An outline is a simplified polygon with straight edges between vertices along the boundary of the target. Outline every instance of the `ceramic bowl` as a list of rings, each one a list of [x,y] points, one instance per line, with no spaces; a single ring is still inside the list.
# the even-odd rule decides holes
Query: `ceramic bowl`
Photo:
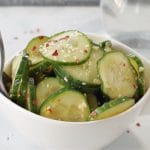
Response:
[[[146,109],[145,104],[148,106],[150,99],[150,62],[143,57],[139,54],[123,44],[111,39],[114,48],[123,51],[123,52],[137,55],[143,62],[145,67],[145,75],[147,90],[145,94],[133,107],[122,113],[113,117],[106,119],[96,121],[86,122],[66,122],[49,119],[35,114],[28,111],[15,104],[0,93],[0,108],[1,112],[11,123],[21,134],[29,139],[39,146],[43,149],[62,150],[98,150],[107,145],[120,136],[135,120],[143,109]],[[106,38],[102,36],[94,34],[88,34],[89,37],[95,41],[105,40]],[[150,106],[149,109],[150,111]]]

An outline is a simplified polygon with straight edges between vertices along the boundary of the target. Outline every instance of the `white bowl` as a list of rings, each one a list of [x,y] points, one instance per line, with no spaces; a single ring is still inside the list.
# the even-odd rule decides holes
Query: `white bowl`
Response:
[[[102,120],[89,122],[66,122],[49,119],[35,114],[28,111],[20,107],[9,100],[0,93],[0,109],[3,114],[16,128],[21,134],[25,136],[36,144],[42,147],[42,149],[63,150],[97,150],[109,144],[123,133],[133,122],[137,117],[143,108],[145,103],[147,103],[150,98],[150,79],[147,78],[150,77],[150,63],[144,58],[136,52],[124,45],[118,42],[111,39],[112,43],[115,48],[125,52],[134,54],[141,58],[144,64],[145,68],[145,75],[147,87],[147,90],[145,94],[138,103],[128,110],[120,114],[110,118]],[[88,34],[90,38],[96,41],[107,39],[105,37],[93,34]]]

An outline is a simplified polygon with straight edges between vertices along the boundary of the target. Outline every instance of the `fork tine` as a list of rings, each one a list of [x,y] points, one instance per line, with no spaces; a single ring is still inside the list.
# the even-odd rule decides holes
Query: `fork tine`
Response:
[[[7,97],[9,97],[4,85],[3,80],[3,72],[5,60],[5,54],[3,42],[1,32],[0,33],[0,60],[1,58],[0,63],[0,92],[2,93]]]

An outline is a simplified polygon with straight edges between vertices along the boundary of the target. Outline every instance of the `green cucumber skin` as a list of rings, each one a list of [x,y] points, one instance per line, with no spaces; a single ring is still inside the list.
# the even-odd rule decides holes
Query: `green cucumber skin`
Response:
[[[101,79],[101,76],[99,75],[99,78],[101,82],[101,84],[100,84],[100,90],[103,96],[106,98],[106,102],[109,99],[109,100],[112,99],[108,94],[104,92],[103,88],[104,89],[104,83],[103,83],[103,80]],[[97,61],[97,71],[98,71],[98,65],[99,65],[99,63],[107,54],[109,54],[109,53],[115,53],[115,52],[119,52],[114,50],[115,51],[107,52],[107,53],[104,53],[103,57],[99,59],[99,60]],[[137,94],[137,89],[134,94],[133,97],[136,97]],[[122,53],[127,58],[130,65],[130,62],[127,56],[124,53]],[[133,73],[135,73],[134,69],[133,69]],[[138,81],[137,81],[137,84],[138,84]],[[132,67],[132,66],[131,66]],[[99,74],[99,73],[98,74]]]
[[[99,85],[95,85],[91,84],[82,85],[82,82],[78,80],[72,78],[72,76],[71,76],[63,70],[62,70],[60,66],[56,66],[55,64],[54,68],[54,71],[58,77],[59,77],[61,81],[59,82],[62,82],[65,86],[75,89],[79,90],[83,92],[95,92],[99,90]],[[65,79],[66,77],[67,81],[65,81],[64,77]]]
[[[135,100],[133,98],[125,97],[119,97],[121,98],[114,99],[106,103],[105,103],[101,106],[96,108],[93,112],[97,113],[96,114],[95,116],[91,115],[93,114],[91,113],[88,120],[91,121],[96,120],[94,118],[99,114],[100,114],[108,110],[109,109],[110,109],[120,104],[124,103],[128,101],[131,101],[132,100],[135,105]]]
[[[48,62],[44,60],[44,61],[41,62],[35,65],[29,67],[29,76],[34,78],[35,80],[36,85],[38,83],[47,76],[52,75],[53,74],[53,70],[52,65]]]
[[[41,105],[38,110],[38,114],[40,114],[40,110],[48,103],[49,99],[55,98],[56,96],[62,93],[67,90],[69,89],[67,88],[63,88],[55,92],[49,96],[48,96],[46,100],[45,99]]]
[[[42,73],[46,71],[48,68],[49,67],[52,65],[50,63],[46,61],[43,61],[33,66],[30,66],[29,73],[30,76],[34,76],[38,74],[38,73]]]
[[[33,101],[36,101],[36,89],[34,83],[34,79],[33,78],[29,78],[28,84],[27,87],[28,92],[27,90],[28,94],[27,92],[28,95],[26,95],[26,108],[30,111],[36,113],[37,111],[36,103]]]
[[[135,62],[138,66],[138,71],[140,67],[144,68],[144,66],[142,62],[137,56],[133,55],[128,55],[129,60],[132,67],[135,71],[137,73],[138,79],[137,77],[138,88],[135,96],[136,98],[137,99],[138,99],[144,95],[145,91],[145,85],[144,74],[144,70],[140,72],[140,71],[137,72],[136,68],[134,66],[131,62],[131,58],[134,62],[135,60]]]
[[[41,105],[39,109],[38,114],[41,114],[42,109],[48,104],[51,99],[53,99],[54,102],[55,99],[54,98],[64,93],[65,92],[69,91],[73,91],[82,95],[88,107],[89,111],[90,114],[90,109],[87,101],[86,96],[85,96],[79,91],[73,90],[75,89],[71,89],[64,87],[66,88],[63,88],[55,92],[48,97]],[[88,121],[88,116],[87,119],[86,121]]]
[[[87,35],[79,31],[75,30],[66,30],[68,31],[64,31],[54,34],[53,36],[49,37],[49,41],[50,40],[55,37],[64,33],[72,31],[76,31],[80,33],[85,37],[86,37],[87,41],[88,40],[90,47],[90,51],[88,56],[83,60],[79,62],[78,63],[78,64],[82,64],[88,60],[92,52],[92,42],[87,36]],[[48,57],[43,56],[41,52],[40,53],[44,59],[54,65],[67,65],[65,66],[70,65],[77,65],[77,62],[68,62],[56,61],[46,58]]]
[[[115,99],[103,104],[102,106],[97,108],[95,111],[98,113],[104,112],[105,111],[110,108],[112,108],[112,107],[122,103],[128,100],[130,100],[130,98],[126,97],[120,97],[122,98]]]
[[[46,101],[44,100],[48,98],[46,97],[48,97],[52,94],[59,90],[60,89],[64,88],[64,85],[60,83],[58,79],[55,77],[45,77],[36,87],[36,94],[37,106],[38,110],[42,102],[40,101]],[[41,86],[45,85],[45,81],[46,81],[46,85],[51,85],[51,88],[46,87],[48,86],[42,88],[41,90]],[[45,96],[43,93],[42,89],[44,89],[44,93],[46,91],[48,91]],[[53,90],[53,93],[50,91]],[[55,89],[55,90],[53,89],[54,87]],[[57,84],[57,89],[56,87]],[[40,87],[40,91],[39,89]],[[43,94],[44,96],[43,98]],[[55,81],[57,82],[54,82]],[[39,94],[40,93],[42,94]]]
[[[15,86],[14,84],[12,88],[11,86],[10,92],[10,96],[14,102],[15,102],[20,105],[24,107],[25,105],[25,101],[26,89],[28,78],[29,67],[28,60],[24,55],[22,58],[22,61],[21,61],[19,69],[14,80],[14,82]]]
[[[32,57],[32,56],[30,56],[29,51],[30,51],[30,47],[32,44],[36,46],[38,46],[32,43],[35,43],[36,41],[39,40],[40,36],[34,37],[27,45],[25,49],[25,52],[28,54],[28,58],[30,60],[30,62],[32,65],[35,65],[43,61],[43,58],[42,55],[41,56],[38,56],[41,60],[35,63],[35,62],[33,63],[32,60],[30,60],[31,59],[30,57]],[[46,36],[42,36],[43,38],[42,40],[44,39],[44,41],[47,40],[50,38]],[[36,55],[35,57],[37,57]],[[43,43],[43,42],[42,42]],[[38,51],[39,52],[39,51]],[[39,53],[40,54],[40,53]],[[40,57],[41,57],[41,58]]]
[[[108,48],[112,48],[112,44],[110,40],[105,40],[107,41],[104,41],[99,44],[100,48],[102,48],[105,53],[107,51],[104,49]]]

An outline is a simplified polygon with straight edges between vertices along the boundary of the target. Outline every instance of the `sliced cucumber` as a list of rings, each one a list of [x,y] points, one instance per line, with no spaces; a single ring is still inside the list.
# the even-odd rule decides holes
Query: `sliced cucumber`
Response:
[[[39,49],[40,45],[41,45],[46,42],[49,38],[45,36],[40,36],[33,38],[28,44],[25,50],[26,50],[26,52],[29,56],[29,60],[30,60],[32,65],[36,64],[44,60],[40,53],[39,54]]]
[[[91,111],[95,110],[98,106],[98,103],[97,98],[94,94],[90,93],[88,93],[87,96],[87,101],[89,105]]]
[[[40,110],[40,115],[44,116],[48,118],[57,119],[55,120],[72,121],[74,122],[79,121],[86,121],[88,117],[90,112],[89,107],[86,100],[84,95],[77,91],[66,89],[62,89],[52,95],[41,105]]]
[[[145,87],[144,72],[144,66],[142,62],[137,56],[133,55],[129,55],[129,59],[132,66],[137,74],[138,78],[137,77],[138,89],[137,93],[139,97],[143,96],[145,92]]]
[[[29,78],[29,81],[27,86],[26,97],[26,108],[30,111],[36,113],[37,112],[36,99],[36,89],[34,83],[34,79],[33,78]]]
[[[99,60],[103,55],[103,51],[96,46],[93,46],[92,52],[90,57],[84,64],[71,66],[55,66],[55,69],[54,69],[56,73],[64,82],[67,85],[74,88],[79,89],[86,92],[87,91],[99,88],[100,82],[98,75],[97,68],[97,60]]]
[[[138,86],[137,83],[136,78],[137,80],[137,76],[132,67],[127,57],[121,52],[114,52],[116,51],[112,52],[106,53],[104,57],[98,61],[98,70],[100,78],[102,83],[101,85],[101,89],[103,92],[105,94],[110,98],[112,99],[125,96],[129,97],[133,97],[135,94]]]
[[[90,121],[94,120],[98,120],[108,118],[118,114],[122,112],[123,112],[131,107],[135,104],[135,100],[131,98],[123,97],[122,98],[116,99],[104,104],[100,107],[97,108],[90,114],[89,119]]]
[[[62,32],[57,34],[53,36],[45,43],[41,46],[39,50],[42,55],[52,63],[63,64],[67,64],[65,65],[72,64],[79,64],[84,62],[89,58],[91,51],[91,42],[87,37],[87,36],[80,32],[75,30],[69,30],[71,31]]]
[[[45,99],[52,94],[65,86],[61,85],[63,84],[60,84],[57,78],[49,77],[50,78],[46,78],[40,82],[37,86],[36,90],[37,106],[39,108]]]
[[[22,106],[26,105],[25,104],[26,88],[28,79],[28,71],[29,67],[28,60],[26,56],[23,51],[23,53],[21,53],[17,56],[15,58],[13,61],[12,66],[12,83],[10,91],[10,96],[12,99],[13,100],[20,105]]]

